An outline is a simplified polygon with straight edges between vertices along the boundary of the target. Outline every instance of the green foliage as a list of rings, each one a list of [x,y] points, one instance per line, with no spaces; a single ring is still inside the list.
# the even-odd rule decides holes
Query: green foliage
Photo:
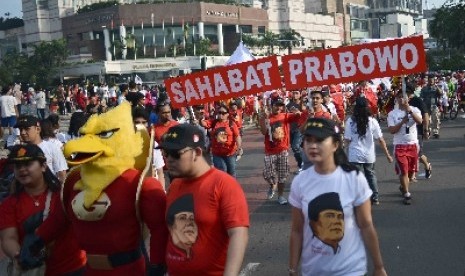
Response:
[[[18,81],[32,83],[36,83],[41,86],[46,87],[52,82],[56,75],[58,75],[60,68],[64,65],[65,61],[69,54],[67,48],[65,39],[61,39],[48,42],[43,42],[31,46],[33,50],[33,54],[30,56],[16,52],[6,54],[3,58],[0,65],[0,82],[5,83],[9,83],[14,81]]]
[[[243,39],[244,44],[250,47],[256,47],[260,49],[267,48],[267,55],[274,55],[274,47],[278,47],[281,49],[287,49],[290,55],[292,52],[292,48],[299,46],[303,37],[299,33],[292,29],[288,30],[283,30],[280,34],[276,34],[270,31],[266,31],[264,34],[257,37],[250,35],[243,35],[242,39]]]
[[[119,5],[119,1],[115,0],[110,0],[112,1],[101,2],[90,4],[78,9],[77,12],[77,14],[79,14],[93,11],[109,7]]]
[[[426,54],[426,58],[428,66],[428,71],[451,70],[459,70],[465,68],[465,51],[460,51],[456,49],[448,49],[444,50],[440,49],[429,50]]]
[[[21,19],[16,17],[12,18],[6,18],[0,17],[0,30],[6,30],[20,27],[24,26],[24,21]]]
[[[460,3],[454,4],[446,4],[442,6],[436,12],[435,17],[430,23],[429,27],[429,31],[432,36],[437,39],[439,46],[443,48],[443,49],[447,47],[455,49],[460,49],[465,50],[465,31],[464,33],[465,25],[465,2],[461,1]]]

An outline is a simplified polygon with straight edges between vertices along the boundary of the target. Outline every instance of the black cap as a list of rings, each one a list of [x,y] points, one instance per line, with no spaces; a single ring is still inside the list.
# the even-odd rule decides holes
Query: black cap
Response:
[[[312,136],[323,139],[340,133],[340,130],[338,125],[332,120],[327,119],[323,118],[311,118],[307,120],[307,121],[304,128],[303,135],[310,136]]]
[[[15,126],[15,128],[25,128],[33,126],[40,126],[40,122],[38,118],[31,115],[25,115],[19,117]]]
[[[200,128],[196,126],[189,124],[180,124],[169,128],[167,133],[162,136],[162,140],[160,144],[157,148],[171,150],[180,150],[189,147],[193,148],[200,147],[204,148],[205,146],[204,135]]]
[[[340,199],[338,194],[334,192],[330,192],[330,193],[321,194],[310,201],[308,205],[308,215],[309,219],[313,221],[317,221],[318,219],[319,213],[325,210],[331,209],[343,212],[343,209],[341,204]]]
[[[356,98],[356,103],[355,101],[356,106],[361,107],[368,107],[368,102],[366,98],[364,97],[360,97],[360,96]]]
[[[284,99],[281,97],[277,97],[272,100],[272,105],[285,105]]]
[[[181,212],[190,212],[194,213],[194,203],[193,194],[186,194],[178,198],[168,207],[167,214],[167,218],[166,218],[168,225],[172,225],[174,223],[174,219],[175,215]]]
[[[16,145],[10,148],[10,152],[8,155],[8,162],[11,163],[21,162],[34,160],[45,161],[46,161],[46,159],[45,155],[39,146],[32,144],[27,144],[25,145]]]

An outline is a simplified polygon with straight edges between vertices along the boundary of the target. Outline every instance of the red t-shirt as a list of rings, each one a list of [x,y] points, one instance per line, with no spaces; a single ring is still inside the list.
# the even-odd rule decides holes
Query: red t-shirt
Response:
[[[271,142],[268,130],[265,135],[265,154],[271,155],[279,153],[289,149],[290,129],[289,124],[294,122],[299,123],[301,119],[301,115],[292,113],[280,113],[276,115],[270,114],[270,123],[272,138]]]
[[[166,125],[162,123],[158,123],[153,125],[153,126],[155,129],[155,136],[154,138],[156,142],[160,144],[161,142],[162,136],[173,126],[175,126],[179,124],[179,122],[172,120],[173,121],[169,121]]]
[[[176,246],[170,237],[168,241],[166,259],[169,276],[190,276],[223,275],[225,266],[229,241],[227,229],[238,227],[249,227],[249,217],[248,208],[244,193],[239,183],[231,176],[215,168],[212,168],[203,175],[195,179],[175,178],[171,184],[167,196],[167,217],[170,212],[171,205],[179,198],[187,194],[192,194],[193,198],[194,219],[198,234],[192,246],[188,257],[186,251]]]
[[[215,120],[210,120],[206,122],[207,128],[213,127],[210,131],[210,137],[212,154],[218,156],[231,156],[236,152],[238,147],[236,142],[236,138],[240,135],[238,127],[234,121],[229,121],[223,122]]]
[[[140,223],[136,216],[135,204],[137,188],[140,174],[137,170],[129,169],[113,182],[104,190],[112,203],[101,220],[95,221],[84,221],[77,218],[70,204],[78,192],[73,189],[75,183],[81,178],[78,170],[73,171],[66,179],[63,199],[66,210],[66,216],[63,212],[63,208],[60,208],[61,212],[50,213],[50,222],[46,221],[37,231],[38,235],[46,241],[52,239],[55,234],[60,231],[60,227],[71,223],[80,247],[89,254],[106,255],[135,250],[140,246],[141,238],[141,228]],[[166,203],[166,195],[160,183],[155,178],[146,178],[142,187],[139,206],[141,218],[150,230],[151,237],[150,244],[150,262],[154,264],[164,263],[164,259],[167,236],[167,232],[164,214]],[[86,275],[104,276],[135,275],[145,275],[145,263],[142,257],[138,260],[128,264],[119,266],[111,270],[96,270],[86,267]]]
[[[62,275],[77,270],[86,264],[85,252],[80,249],[71,227],[65,227],[51,239],[54,243],[48,247],[50,254],[46,261],[46,270],[45,275]],[[13,195],[7,198],[0,206],[0,230],[12,227],[17,227],[21,245],[25,235],[22,225],[27,218],[39,212],[43,213],[46,201],[47,190],[39,196],[34,198],[39,201],[39,206],[35,206],[33,198],[24,192],[20,192],[19,196]],[[54,192],[52,196],[50,204],[50,213],[62,209],[59,192]]]

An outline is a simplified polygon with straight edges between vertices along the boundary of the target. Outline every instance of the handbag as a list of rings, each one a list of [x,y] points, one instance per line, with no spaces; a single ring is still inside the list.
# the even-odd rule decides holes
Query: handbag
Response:
[[[44,262],[41,266],[32,269],[26,270],[22,270],[15,266],[12,259],[6,257],[0,260],[0,275],[11,276],[44,276],[46,267]],[[43,221],[49,216],[52,193],[50,190],[47,195],[45,206],[43,214]]]

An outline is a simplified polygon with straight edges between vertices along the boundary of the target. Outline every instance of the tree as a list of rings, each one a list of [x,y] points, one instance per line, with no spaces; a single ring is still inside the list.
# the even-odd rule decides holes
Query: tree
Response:
[[[299,46],[303,40],[303,37],[298,32],[293,29],[289,29],[281,32],[279,39],[283,42],[282,47],[287,49],[289,55],[292,54],[292,48]]]
[[[465,13],[465,2],[461,1],[460,3],[452,4],[445,4],[435,12],[434,18],[430,23],[429,27],[429,31],[432,37],[436,38],[440,47],[444,48],[451,48],[461,50],[465,50],[465,32],[463,31],[465,28],[465,16],[463,16]]]
[[[28,62],[34,67],[30,68],[32,73],[29,76],[29,80],[36,79],[38,85],[46,86],[50,84],[53,79],[59,72],[63,66],[69,54],[66,43],[65,39],[60,39],[47,42],[44,41],[38,44],[32,45],[33,51],[33,55],[29,57]]]
[[[279,35],[274,33],[270,31],[266,31],[261,40],[261,48],[266,47],[268,47],[267,54],[269,55],[273,55],[274,53],[274,46],[278,44]]]

